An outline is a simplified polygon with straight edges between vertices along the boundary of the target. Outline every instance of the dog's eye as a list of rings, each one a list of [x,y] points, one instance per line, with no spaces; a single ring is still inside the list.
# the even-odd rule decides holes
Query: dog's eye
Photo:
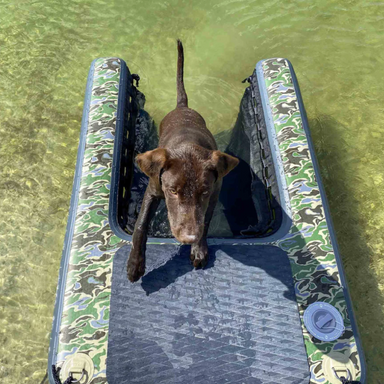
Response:
[[[209,194],[209,191],[205,191],[201,194],[205,196]]]
[[[171,189],[169,190],[171,194],[176,195],[178,194],[176,190],[175,189]]]

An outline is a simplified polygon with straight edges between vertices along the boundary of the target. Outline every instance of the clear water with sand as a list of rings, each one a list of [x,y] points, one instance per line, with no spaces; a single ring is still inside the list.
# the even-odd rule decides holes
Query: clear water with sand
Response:
[[[92,59],[103,56],[119,56],[126,60],[131,70],[141,76],[140,89],[147,97],[147,109],[157,123],[176,103],[176,38],[182,38],[186,53],[185,82],[191,106],[201,113],[214,133],[230,129],[234,124],[245,85],[240,82],[252,73],[254,66],[260,59],[278,56],[290,59],[298,76],[343,259],[367,360],[369,384],[384,383],[384,156],[383,61],[384,3],[358,0],[340,1],[323,1],[232,0],[160,1],[53,0],[41,1],[11,0],[0,4],[0,335],[0,381],[4,384],[24,383],[39,384],[45,373],[56,286],[74,173],[87,72]]]

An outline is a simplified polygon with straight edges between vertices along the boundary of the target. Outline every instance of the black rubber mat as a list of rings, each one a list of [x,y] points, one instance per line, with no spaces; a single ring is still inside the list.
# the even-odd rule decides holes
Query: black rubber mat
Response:
[[[284,252],[277,247],[264,245],[256,246],[210,246],[210,260],[205,270],[194,270],[189,261],[189,247],[180,247],[173,245],[147,245],[147,273],[141,280],[133,284],[126,279],[126,263],[131,246],[123,247],[115,256],[113,269],[107,365],[108,384],[140,383],[145,384],[206,383],[227,383],[262,384],[266,383],[307,384],[310,376],[288,258]]]

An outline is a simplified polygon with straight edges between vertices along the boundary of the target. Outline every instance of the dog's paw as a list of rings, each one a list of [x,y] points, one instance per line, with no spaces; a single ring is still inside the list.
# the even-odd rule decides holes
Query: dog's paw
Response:
[[[134,258],[130,256],[128,261],[127,268],[127,274],[128,278],[132,283],[137,281],[144,275],[145,271],[145,262],[143,258],[139,259],[138,258]]]
[[[192,263],[195,268],[200,268],[198,267],[204,268],[207,264],[209,256],[208,253],[208,247],[206,242],[205,240],[197,244],[192,244],[191,249],[190,259]]]

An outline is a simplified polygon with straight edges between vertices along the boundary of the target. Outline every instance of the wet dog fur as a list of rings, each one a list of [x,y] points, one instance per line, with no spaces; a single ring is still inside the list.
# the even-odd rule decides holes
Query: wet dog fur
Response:
[[[184,244],[191,244],[191,253],[190,258],[195,268],[206,266],[208,258],[207,233],[214,209],[218,200],[223,177],[238,165],[239,160],[218,150],[214,137],[208,129],[202,116],[193,109],[188,108],[188,99],[185,91],[183,79],[184,56],[182,43],[178,39],[177,92],[177,107],[165,116],[160,125],[160,139],[158,148],[138,155],[136,159],[139,168],[149,177],[149,181],[138,218],[135,225],[132,241],[132,246],[127,265],[127,273],[129,281],[134,282],[144,275],[145,269],[145,258],[148,224],[155,213],[161,199],[165,199],[168,211],[168,216],[172,233],[178,241]]]

